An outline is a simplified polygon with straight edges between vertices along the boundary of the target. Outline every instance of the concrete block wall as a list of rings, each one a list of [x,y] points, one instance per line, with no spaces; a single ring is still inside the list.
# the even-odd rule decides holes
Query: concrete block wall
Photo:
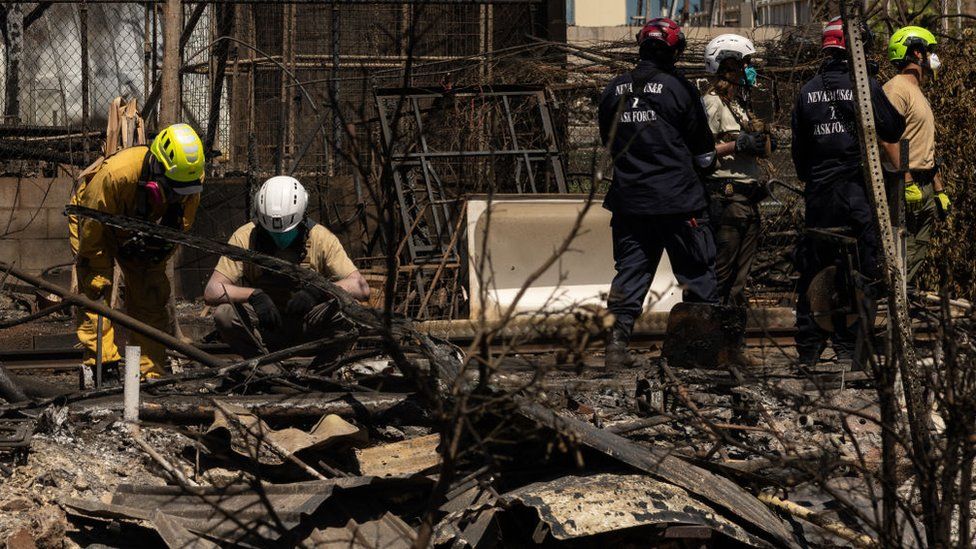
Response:
[[[48,267],[72,261],[67,235],[67,219],[63,214],[63,209],[70,196],[73,182],[71,178],[63,177],[50,178],[0,177],[0,260],[12,263],[36,274]]]

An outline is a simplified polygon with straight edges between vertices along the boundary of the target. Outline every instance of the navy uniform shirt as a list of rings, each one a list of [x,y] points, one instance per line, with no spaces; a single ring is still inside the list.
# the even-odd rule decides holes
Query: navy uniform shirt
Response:
[[[685,79],[671,70],[660,68],[650,61],[641,60],[634,72],[618,76],[604,90],[599,107],[599,123],[602,142],[608,146],[614,161],[613,182],[604,202],[605,207],[615,213],[635,215],[658,215],[694,212],[706,207],[706,194],[696,169],[709,167],[715,162],[714,141],[698,91]],[[634,78],[644,83],[643,89],[632,92]]]
[[[839,182],[863,181],[862,153],[858,135],[855,98],[847,60],[829,59],[824,62],[819,74],[805,84],[798,95],[792,115],[792,155],[798,178],[805,183],[808,195],[818,193],[820,189]],[[888,100],[878,82],[872,76],[870,85],[877,135],[886,142],[897,142],[904,131],[905,121]]]

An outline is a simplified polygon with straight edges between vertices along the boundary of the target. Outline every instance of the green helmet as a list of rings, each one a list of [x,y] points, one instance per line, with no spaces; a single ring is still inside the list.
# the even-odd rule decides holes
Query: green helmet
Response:
[[[888,57],[891,62],[897,65],[904,61],[911,47],[917,45],[923,46],[927,52],[933,46],[937,44],[937,40],[931,32],[924,28],[916,26],[907,26],[896,31],[892,36],[888,45]]]

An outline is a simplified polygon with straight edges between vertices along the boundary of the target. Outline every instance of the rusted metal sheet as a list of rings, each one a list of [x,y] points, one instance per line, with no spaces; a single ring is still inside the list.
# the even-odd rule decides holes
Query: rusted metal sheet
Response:
[[[769,543],[751,534],[710,507],[693,498],[688,492],[674,485],[657,481],[646,475],[602,473],[589,476],[569,476],[550,481],[531,484],[500,496],[503,505],[519,504],[534,508],[556,540],[568,540],[641,526],[675,524],[694,525],[707,528],[743,543],[757,547],[772,547]]]
[[[398,477],[409,476],[433,469],[440,464],[440,455],[437,450],[440,440],[439,434],[434,434],[370,448],[358,449],[355,452],[361,474],[380,477]]]
[[[218,545],[198,535],[191,532],[181,525],[178,520],[157,510],[152,513],[151,522],[157,532],[170,549],[216,549]]]
[[[291,427],[279,430],[272,429],[263,421],[243,407],[226,405],[225,409],[234,413],[237,419],[233,421],[220,409],[215,410],[214,422],[205,434],[204,440],[210,448],[219,451],[231,450],[240,455],[270,465],[282,464],[284,458],[273,452],[262,451],[263,446],[268,443],[282,449],[288,456],[309,449],[322,449],[340,442],[363,443],[367,437],[366,432],[336,415],[328,415],[321,418],[309,432]]]
[[[358,523],[351,518],[345,527],[339,527],[314,530],[309,538],[305,540],[302,546],[317,549],[326,549],[338,547],[353,549],[409,549],[416,538],[416,532],[399,517],[387,512],[380,519]]]
[[[733,361],[737,358],[736,353],[743,349],[746,324],[746,313],[744,308],[712,305],[699,303],[682,303],[675,306],[670,313],[662,354],[668,361],[669,365],[681,368],[713,368]]]
[[[445,497],[445,501],[438,510],[447,513],[435,527],[433,542],[435,546],[469,547],[473,548],[492,547],[497,540],[495,515],[502,511],[496,507],[497,495],[491,487],[491,479],[487,474],[470,480],[450,490]]]
[[[647,473],[659,480],[681,487],[719,509],[723,509],[727,516],[744,528],[757,534],[761,532],[771,541],[784,546],[793,547],[795,543],[788,529],[763,503],[732,481],[685,462],[672,455],[669,449],[642,446],[633,441],[574,418],[560,416],[553,411],[536,403],[524,399],[519,401],[519,413],[529,420],[548,427],[586,446]]]
[[[431,482],[427,479],[379,479],[375,477],[350,477],[279,485],[265,484],[257,485],[243,484],[220,487],[183,488],[178,486],[143,486],[119,485],[109,503],[87,500],[67,500],[62,504],[70,514],[96,518],[152,521],[153,514],[160,511],[189,532],[226,543],[248,546],[266,546],[283,538],[306,517],[314,513],[338,490],[382,489],[406,491],[419,489]]]

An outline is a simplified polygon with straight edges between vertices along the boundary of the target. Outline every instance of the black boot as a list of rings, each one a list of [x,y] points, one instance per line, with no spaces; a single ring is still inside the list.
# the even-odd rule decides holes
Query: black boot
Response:
[[[605,357],[605,365],[607,369],[614,369],[629,368],[634,365],[634,360],[631,356],[627,348],[629,340],[629,331],[623,328],[614,327],[609,334],[607,341]]]

